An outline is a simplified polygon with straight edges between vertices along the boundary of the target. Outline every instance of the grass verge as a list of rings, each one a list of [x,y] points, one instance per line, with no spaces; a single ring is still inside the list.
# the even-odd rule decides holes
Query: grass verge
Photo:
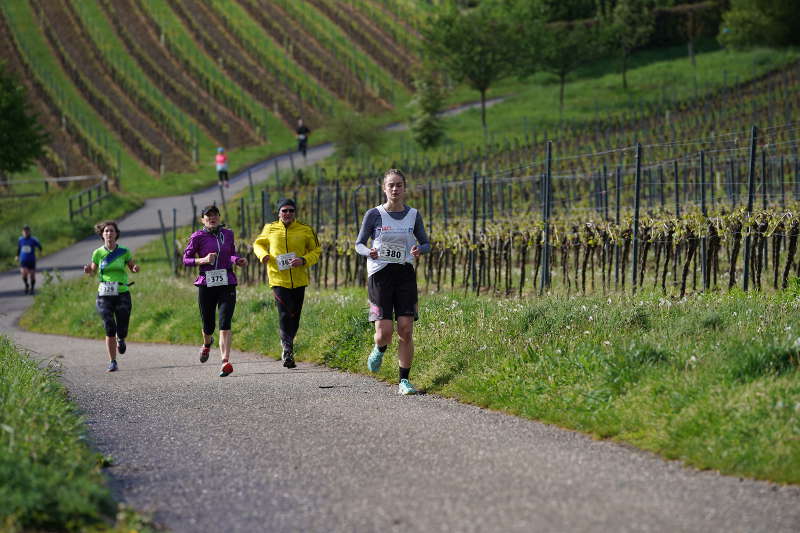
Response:
[[[18,350],[8,338],[0,335],[0,398],[4,407],[0,412],[0,531],[152,531],[147,519],[124,507],[117,508],[106,486],[101,470],[108,460],[87,446],[83,421],[69,400],[53,369],[49,367],[44,369]]]
[[[429,392],[631,444],[703,469],[785,483],[800,483],[800,373],[797,366],[800,343],[800,298],[790,293],[759,294],[736,292],[702,295],[677,301],[650,294],[576,298],[554,296],[506,300],[448,293],[422,296],[421,319],[415,327],[416,353],[412,381]],[[365,360],[372,341],[371,327],[366,321],[366,290],[346,289],[338,291],[312,290],[307,293],[302,325],[296,344],[298,358],[352,372],[365,373]],[[140,251],[137,258],[143,269],[133,290],[134,308],[129,339],[134,351],[136,341],[198,344],[196,292],[189,277],[173,278],[156,242]],[[85,278],[43,287],[21,325],[36,331],[102,338],[102,326],[94,311],[94,281]],[[278,358],[277,316],[270,290],[262,286],[240,287],[234,325],[234,347]],[[394,364],[385,364],[379,378],[396,382]]]

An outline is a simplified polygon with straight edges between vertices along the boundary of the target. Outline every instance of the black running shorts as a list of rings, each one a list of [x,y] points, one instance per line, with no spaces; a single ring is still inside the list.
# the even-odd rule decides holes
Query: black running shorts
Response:
[[[221,331],[230,330],[236,303],[236,285],[228,285],[212,287],[207,287],[202,285],[198,287],[198,301],[203,332],[210,336],[215,330],[215,319],[218,311],[219,328]]]
[[[377,320],[393,320],[400,316],[413,316],[414,320],[418,320],[418,296],[416,275],[412,264],[407,263],[401,264],[390,264],[378,271],[368,278],[368,296],[370,305],[369,314],[369,321],[373,322]]]

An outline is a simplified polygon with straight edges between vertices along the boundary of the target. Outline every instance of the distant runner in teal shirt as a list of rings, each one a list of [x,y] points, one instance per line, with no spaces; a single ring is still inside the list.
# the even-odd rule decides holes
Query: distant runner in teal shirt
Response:
[[[102,237],[105,245],[93,251],[91,263],[84,265],[83,269],[86,274],[94,274],[99,271],[98,293],[96,299],[96,308],[104,323],[106,346],[110,362],[107,370],[112,373],[118,369],[116,354],[124,354],[126,350],[126,339],[132,306],[126,267],[133,273],[139,273],[139,266],[135,263],[129,250],[117,244],[120,233],[117,223],[113,221],[105,221],[95,225],[95,232]]]
[[[18,240],[17,260],[20,266],[20,270],[25,288],[25,294],[34,294],[35,287],[36,259],[36,248],[41,251],[42,247],[39,241],[31,235],[31,228],[26,224],[22,229],[22,235]]]

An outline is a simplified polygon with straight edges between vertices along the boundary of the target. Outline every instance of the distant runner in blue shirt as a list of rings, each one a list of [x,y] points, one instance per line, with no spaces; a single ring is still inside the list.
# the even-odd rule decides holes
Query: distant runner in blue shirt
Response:
[[[26,224],[22,229],[22,235],[18,241],[18,249],[16,259],[20,265],[20,270],[25,288],[25,294],[34,294],[35,286],[36,256],[36,247],[41,251],[42,247],[37,238],[31,236],[31,228]]]

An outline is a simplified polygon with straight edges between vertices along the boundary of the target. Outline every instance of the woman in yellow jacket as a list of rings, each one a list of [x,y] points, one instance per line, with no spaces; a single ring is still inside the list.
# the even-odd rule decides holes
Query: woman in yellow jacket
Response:
[[[268,277],[278,308],[283,366],[287,368],[294,368],[294,339],[298,329],[304,298],[305,288],[309,283],[308,268],[317,263],[321,254],[321,248],[316,235],[311,227],[296,220],[296,203],[291,199],[282,199],[277,203],[278,220],[266,225],[253,244],[255,254],[263,264],[267,265]]]

